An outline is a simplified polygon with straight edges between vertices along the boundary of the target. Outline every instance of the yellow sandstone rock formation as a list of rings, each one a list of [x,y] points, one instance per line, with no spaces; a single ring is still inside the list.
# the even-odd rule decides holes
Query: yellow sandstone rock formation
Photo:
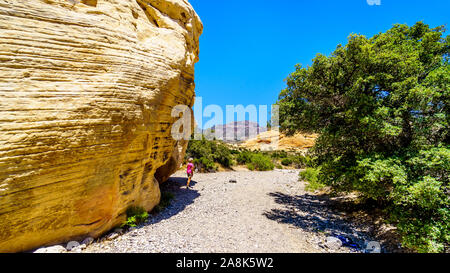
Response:
[[[318,136],[317,134],[311,134],[297,133],[292,136],[287,136],[277,131],[268,131],[260,134],[257,137],[243,142],[238,145],[240,147],[252,150],[266,150],[270,151],[275,150],[282,150],[296,152],[305,152],[312,147],[313,147]]]
[[[124,221],[126,209],[131,206],[142,206],[150,211],[160,200],[159,184],[176,170],[186,148],[186,142],[178,142],[171,137],[171,125],[178,119],[171,116],[172,107],[179,104],[194,106],[194,65],[198,59],[200,35],[202,31],[202,23],[190,4],[185,0],[0,0],[0,252],[13,252],[29,250],[41,246],[98,236]]]

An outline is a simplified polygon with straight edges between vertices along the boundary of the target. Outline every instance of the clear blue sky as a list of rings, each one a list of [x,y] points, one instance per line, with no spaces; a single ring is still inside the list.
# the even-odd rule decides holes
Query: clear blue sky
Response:
[[[350,33],[358,33],[370,37],[377,33],[387,31],[394,23],[405,23],[409,25],[422,20],[433,27],[449,23],[450,0],[381,0],[381,5],[368,5],[367,0],[189,0],[202,20],[205,29],[200,39],[200,61],[196,65],[196,95],[203,97],[203,106],[210,104],[219,104],[225,111],[225,105],[249,104],[268,105],[275,103],[279,93],[285,86],[284,79],[294,70],[297,63],[308,65],[317,53],[329,55],[339,43],[345,44]],[[203,118],[203,124],[209,119]]]

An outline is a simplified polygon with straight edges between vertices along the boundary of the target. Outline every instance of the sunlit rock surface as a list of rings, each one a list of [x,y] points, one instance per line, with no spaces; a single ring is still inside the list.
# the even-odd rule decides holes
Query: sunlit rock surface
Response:
[[[189,3],[181,0],[0,0],[0,246],[0,252],[24,251],[46,245],[97,236],[121,223],[125,217],[125,210],[131,205],[142,206],[149,210],[159,202],[160,192],[155,173],[161,182],[177,169],[188,142],[178,142],[171,137],[171,126],[177,119],[170,116],[172,107],[179,104],[194,105],[194,64],[198,61],[199,45],[198,39],[202,31],[202,23]]]

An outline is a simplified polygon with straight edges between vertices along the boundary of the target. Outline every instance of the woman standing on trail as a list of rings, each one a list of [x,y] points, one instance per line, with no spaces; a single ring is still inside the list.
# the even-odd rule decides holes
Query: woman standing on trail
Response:
[[[193,163],[191,162],[193,162],[193,158],[189,158],[188,162],[189,162],[187,166],[187,173],[188,179],[187,184],[187,188],[189,188],[189,185],[193,176],[194,172],[194,167],[195,167]]]

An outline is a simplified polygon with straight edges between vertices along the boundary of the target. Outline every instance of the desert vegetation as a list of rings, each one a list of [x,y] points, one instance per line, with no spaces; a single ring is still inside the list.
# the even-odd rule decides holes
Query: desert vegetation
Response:
[[[300,169],[305,167],[311,162],[311,158],[300,153],[281,151],[267,151],[251,150],[244,148],[236,148],[217,140],[207,140],[204,138],[201,140],[191,140],[189,143],[186,154],[186,159],[191,157],[194,158],[194,163],[199,172],[214,172],[220,169],[218,168],[230,169],[234,166],[246,166],[249,170],[262,171],[266,171],[273,170],[275,167],[280,168],[293,168]]]
[[[339,192],[358,192],[362,199],[373,201],[387,213],[390,222],[395,224],[402,236],[404,246],[420,252],[445,252],[449,245],[449,203],[450,133],[449,127],[450,69],[449,63],[450,41],[443,26],[432,28],[421,21],[412,26],[397,24],[384,33],[380,33],[370,38],[355,34],[351,34],[346,45],[338,45],[335,51],[329,56],[318,54],[309,67],[299,65],[287,79],[287,88],[281,92],[279,98],[281,126],[284,133],[293,134],[300,131],[320,134],[314,146],[310,151],[311,168],[301,174],[302,178],[312,181],[313,185],[326,185]]]

